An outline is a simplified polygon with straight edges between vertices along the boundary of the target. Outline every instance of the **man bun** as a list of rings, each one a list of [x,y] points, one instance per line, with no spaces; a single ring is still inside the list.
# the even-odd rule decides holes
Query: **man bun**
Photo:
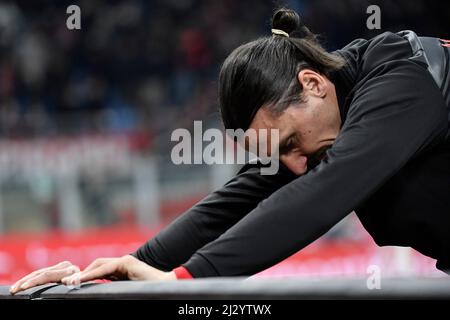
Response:
[[[298,14],[294,10],[283,8],[276,10],[272,18],[272,29],[280,30],[283,31],[289,35],[300,28],[300,18]]]

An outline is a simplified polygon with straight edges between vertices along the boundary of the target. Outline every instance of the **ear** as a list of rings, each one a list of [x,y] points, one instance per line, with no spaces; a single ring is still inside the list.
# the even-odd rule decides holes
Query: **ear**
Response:
[[[301,85],[303,89],[303,93],[306,95],[311,95],[322,98],[325,98],[327,93],[327,88],[328,84],[324,76],[317,72],[310,69],[304,69],[298,72],[298,80]]]

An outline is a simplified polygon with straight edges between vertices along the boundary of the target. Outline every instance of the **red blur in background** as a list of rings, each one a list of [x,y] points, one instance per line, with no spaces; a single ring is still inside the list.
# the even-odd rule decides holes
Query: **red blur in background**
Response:
[[[67,232],[55,231],[38,234],[12,234],[0,236],[0,284],[10,284],[32,271],[67,260],[83,268],[98,257],[116,257],[134,252],[143,243],[157,233],[158,229],[144,230],[140,228],[127,226],[119,227],[91,229],[80,232]],[[368,238],[362,241],[332,241],[325,239],[317,241],[303,250],[280,263],[256,275],[258,277],[291,276],[313,276],[317,277],[336,276],[367,276],[367,268],[371,265],[379,266],[383,275],[438,276],[443,274],[435,269],[435,261],[412,251],[407,256],[403,254],[399,256],[396,248],[379,248]],[[401,266],[406,264],[410,267],[407,271]]]

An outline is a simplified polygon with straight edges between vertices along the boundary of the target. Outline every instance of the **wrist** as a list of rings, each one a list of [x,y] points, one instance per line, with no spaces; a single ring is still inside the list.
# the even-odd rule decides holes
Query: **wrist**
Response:
[[[177,279],[176,275],[174,271],[169,271],[171,272],[163,272],[161,279],[161,280],[166,281],[177,280]]]

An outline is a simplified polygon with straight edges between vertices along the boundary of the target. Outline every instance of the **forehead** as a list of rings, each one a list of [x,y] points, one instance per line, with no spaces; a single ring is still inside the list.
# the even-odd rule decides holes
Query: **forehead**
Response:
[[[266,105],[258,110],[249,127],[254,130],[265,129],[277,129],[281,132],[289,131],[293,126],[303,125],[304,115],[301,108],[294,106],[290,106],[284,110],[280,114],[274,115],[270,109]]]

